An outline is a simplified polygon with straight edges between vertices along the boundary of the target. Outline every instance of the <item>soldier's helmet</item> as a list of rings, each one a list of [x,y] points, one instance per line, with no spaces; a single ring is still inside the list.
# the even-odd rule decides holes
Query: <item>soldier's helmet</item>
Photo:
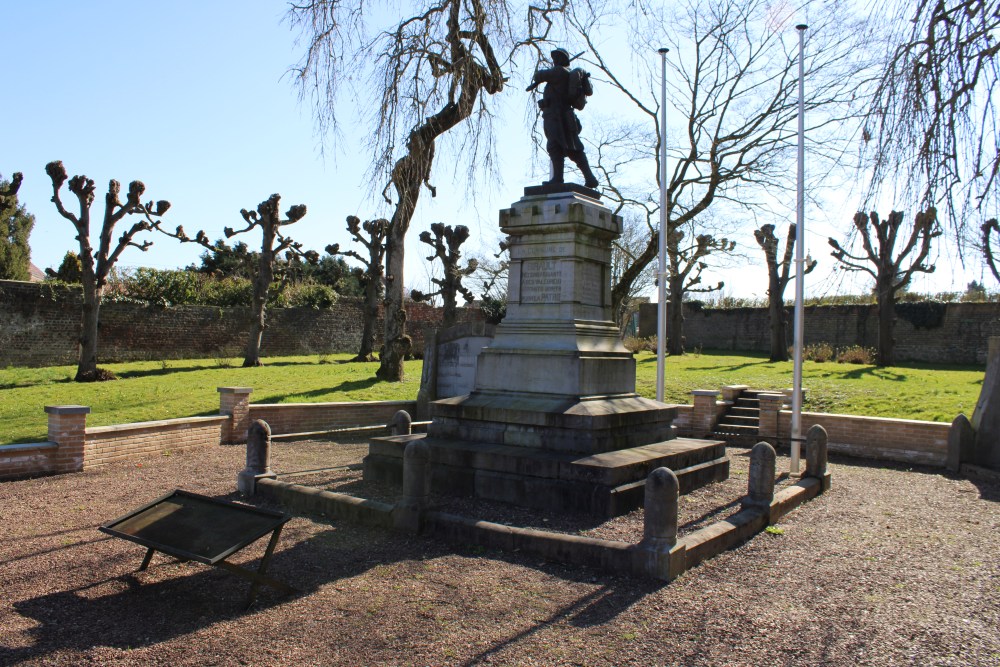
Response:
[[[568,66],[570,62],[570,54],[564,49],[560,47],[552,51],[551,54],[552,59],[555,64],[564,66]]]

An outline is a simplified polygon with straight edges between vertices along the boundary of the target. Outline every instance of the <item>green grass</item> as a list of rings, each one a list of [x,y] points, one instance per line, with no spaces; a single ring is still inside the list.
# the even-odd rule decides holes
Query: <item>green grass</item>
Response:
[[[874,366],[805,361],[803,365],[803,385],[807,391],[804,409],[809,411],[950,422],[960,411],[970,416],[978,398],[985,370],[981,367],[922,364],[904,364],[896,367],[881,369]],[[667,358],[664,384],[665,402],[691,403],[690,391],[694,389],[718,389],[725,385],[740,384],[756,389],[784,389],[792,386],[793,362],[770,362],[765,354],[744,353],[739,355],[720,352],[707,352]],[[656,358],[653,353],[639,353],[637,357],[637,389],[643,395],[655,397]]]
[[[75,367],[66,366],[37,369],[11,368],[0,370],[0,443],[44,441],[47,420],[43,410],[45,405],[80,404],[92,407],[87,424],[97,426],[196,415],[217,414],[219,402],[216,386],[252,386],[251,402],[311,402],[415,399],[422,365],[419,361],[407,362],[405,383],[375,382],[376,363],[345,363],[350,354],[325,356],[323,364],[317,356],[268,358],[261,368],[221,367],[216,360],[174,360],[165,362],[139,362],[104,365],[120,376],[118,381],[88,384],[72,383]],[[971,416],[983,379],[983,368],[909,364],[889,369],[844,364],[804,362],[804,384],[808,391],[805,410],[950,422],[961,411]],[[792,385],[792,363],[770,363],[764,355],[709,352],[667,358],[665,400],[674,403],[689,403],[691,389],[717,389],[728,384],[745,384],[758,389],[782,389]],[[655,354],[637,354],[637,389],[642,395],[655,397]]]

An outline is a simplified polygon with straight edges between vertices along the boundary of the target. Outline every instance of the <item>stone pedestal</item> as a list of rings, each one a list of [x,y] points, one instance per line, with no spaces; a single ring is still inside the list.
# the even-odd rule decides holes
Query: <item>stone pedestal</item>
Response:
[[[621,220],[583,188],[567,188],[563,191],[531,193],[500,214],[500,229],[509,236],[510,256],[507,314],[490,344],[479,353],[473,391],[466,395],[434,401],[429,406],[432,421],[426,438],[436,487],[458,489],[485,497],[553,508],[578,509],[605,514],[633,509],[609,498],[616,488],[633,485],[634,507],[641,506],[644,480],[654,468],[681,461],[699,468],[698,485],[728,476],[728,462],[718,442],[688,441],[680,448],[663,445],[674,438],[676,408],[639,396],[635,390],[635,360],[621,342],[611,315],[611,242],[621,234]],[[388,476],[401,443],[376,438],[366,462],[366,476]],[[582,502],[589,497],[604,499]]]

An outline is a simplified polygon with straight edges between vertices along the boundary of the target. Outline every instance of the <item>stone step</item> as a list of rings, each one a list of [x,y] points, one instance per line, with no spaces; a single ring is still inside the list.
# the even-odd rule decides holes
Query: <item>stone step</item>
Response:
[[[742,397],[737,398],[735,402],[733,407],[750,408],[759,409],[760,402],[759,399],[751,398],[746,398]]]
[[[724,440],[730,446],[751,447],[761,440],[759,434],[744,434],[726,433],[717,431],[710,434],[706,437]]]
[[[757,425],[749,425],[727,424],[719,423],[716,427],[716,431],[724,433],[741,434],[747,434],[756,435],[759,430]]]
[[[617,516],[642,506],[645,480],[651,471],[662,466],[669,467],[677,475],[681,494],[727,478],[729,473],[729,460],[725,452],[726,441],[677,438],[648,445],[587,456],[534,448],[411,435],[372,438],[364,462],[364,479],[400,484],[402,476],[403,451],[409,442],[422,439],[428,445],[434,492],[474,496],[525,506],[550,508],[561,507],[571,511],[607,516]]]
[[[718,421],[719,426],[728,426],[733,425],[759,427],[759,419],[758,415],[748,416],[735,415],[730,413],[725,415]]]
[[[742,407],[732,407],[727,411],[726,416],[731,415],[735,416],[759,418],[760,408]]]

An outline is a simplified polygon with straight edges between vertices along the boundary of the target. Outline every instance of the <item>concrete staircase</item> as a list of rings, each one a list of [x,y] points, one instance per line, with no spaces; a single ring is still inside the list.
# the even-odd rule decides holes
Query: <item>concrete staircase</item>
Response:
[[[759,441],[759,416],[760,412],[758,394],[764,391],[747,389],[742,391],[732,405],[719,420],[714,430],[709,437],[726,441],[728,445],[751,447]]]

